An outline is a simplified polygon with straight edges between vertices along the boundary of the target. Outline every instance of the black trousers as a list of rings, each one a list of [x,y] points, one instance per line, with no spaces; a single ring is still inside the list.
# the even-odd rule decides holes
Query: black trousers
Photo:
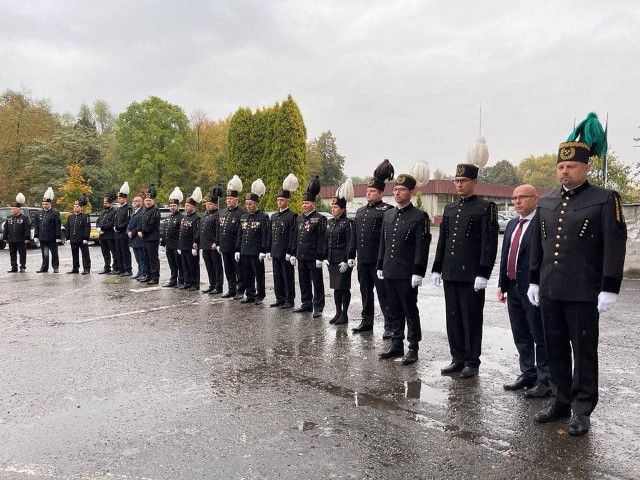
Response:
[[[404,348],[403,344],[405,327],[405,322],[407,329],[407,338],[410,350],[419,351],[419,342],[422,340],[421,330],[420,317],[417,305],[417,299],[418,287],[411,287],[411,279],[390,279],[384,278],[384,285],[387,296],[388,306],[388,314],[393,330],[392,342],[396,347]]]
[[[113,258],[113,270],[117,271],[121,271],[120,264],[116,250],[115,239],[100,239],[100,245],[102,254],[104,261],[104,270],[111,270],[112,266],[111,264]]]
[[[207,272],[210,287],[221,290],[223,287],[223,269],[222,258],[220,254],[217,250],[212,250],[202,249],[202,255]]]
[[[80,251],[82,255],[82,260],[83,270],[88,271],[91,269],[91,261],[89,251],[89,245],[81,242],[77,243],[73,242],[75,243],[70,243],[72,256],[72,269],[75,271],[79,271],[80,265]]]
[[[460,282],[444,281],[447,334],[453,363],[477,368],[480,364],[483,321],[483,311],[485,300],[485,289],[475,292],[473,282]]]
[[[184,271],[181,258],[181,254],[178,253],[178,249],[168,248],[166,250],[166,255],[170,271],[170,282],[176,282],[179,284],[184,284]]]
[[[301,296],[302,307],[313,307],[313,312],[322,312],[325,305],[325,297],[322,268],[316,268],[316,264],[315,260],[298,260],[298,272]]]
[[[184,273],[184,284],[188,286],[200,286],[199,250],[196,256],[192,255],[192,249],[182,250],[181,251],[182,268]]]
[[[53,269],[59,269],[59,262],[58,245],[56,240],[53,241],[40,241],[40,246],[42,254],[42,269],[46,271],[49,266],[49,257],[51,253],[51,265]]]
[[[546,385],[549,383],[549,373],[542,321],[540,309],[532,305],[526,295],[521,295],[515,282],[511,282],[507,292],[507,305],[514,342],[519,355],[520,370],[526,378],[535,380]]]
[[[388,317],[388,305],[384,282],[377,277],[376,264],[362,264],[358,263],[357,268],[357,272],[362,302],[362,315],[363,321],[372,326],[374,322],[374,286],[376,291],[379,303],[384,320],[384,324],[385,330],[392,330],[392,325]]]
[[[247,298],[262,300],[265,298],[265,274],[264,261],[259,261],[258,256],[248,255],[241,255],[241,264],[246,294]]]
[[[159,280],[160,272],[160,265],[158,251],[159,244],[159,240],[153,240],[149,241],[144,241],[145,246],[146,256],[147,256],[149,269],[146,275],[150,277],[154,280]]]
[[[566,408],[570,405],[575,414],[590,415],[598,403],[598,356],[597,352],[599,333],[599,315],[596,302],[570,302],[554,301],[541,297],[541,306],[549,368],[549,384],[552,390],[551,405],[557,408]]]
[[[294,268],[292,264],[283,257],[280,258],[272,257],[272,262],[274,282],[274,291],[277,303],[283,303],[293,304],[295,300],[295,287]]]
[[[138,270],[136,274],[140,276],[146,276],[147,272],[147,262],[144,249],[143,247],[132,247],[132,248],[137,265]]]
[[[127,237],[122,238],[115,238],[115,244],[116,252],[118,260],[118,265],[120,265],[120,271],[125,272],[132,272],[132,262],[131,253],[129,247],[129,241]]]
[[[241,268],[240,263],[235,261],[235,252],[221,253],[223,259],[225,275],[228,283],[229,289],[228,291],[235,295],[236,294],[244,294],[245,289],[245,285],[243,281],[242,269]]]
[[[20,260],[20,267],[24,269],[26,268],[26,245],[23,240],[23,242],[9,242],[9,248],[11,269],[18,269],[18,253]]]

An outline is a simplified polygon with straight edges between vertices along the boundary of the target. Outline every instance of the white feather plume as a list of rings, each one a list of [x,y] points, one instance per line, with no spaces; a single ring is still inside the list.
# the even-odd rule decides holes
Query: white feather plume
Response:
[[[128,182],[126,180],[120,188],[119,192],[124,194],[127,195],[128,195],[130,191],[130,188]]]
[[[240,192],[242,191],[243,185],[241,179],[236,175],[235,174],[229,182],[228,181],[227,189],[232,190],[234,190]]]
[[[410,171],[410,175],[416,179],[417,185],[415,186],[420,186],[428,183],[430,174],[430,170],[428,164],[425,162],[419,161],[412,167]]]
[[[54,199],[54,193],[52,188],[50,187],[49,186],[45,193],[43,198],[49,199],[52,200]]]
[[[354,197],[354,192],[353,183],[351,178],[347,178],[347,180],[337,189],[336,196],[339,198],[344,198],[347,202],[351,202]]]
[[[195,202],[199,204],[202,200],[203,195],[200,187],[195,187],[195,188],[190,198],[192,198]]]
[[[261,197],[265,194],[266,190],[266,186],[265,185],[261,179],[258,179],[252,183],[251,188],[251,193],[255,194]]]
[[[21,204],[25,203],[26,200],[24,194],[21,192],[16,195],[16,202]]]
[[[290,173],[284,180],[282,186],[283,189],[292,192],[297,190],[299,186],[299,182],[297,178],[294,174]]]
[[[479,137],[474,145],[470,149],[467,156],[467,162],[475,165],[482,169],[487,163],[489,158],[489,154],[487,145],[484,137]]]
[[[181,203],[184,197],[182,191],[177,187],[176,186],[168,198],[173,199],[175,199],[179,201]]]

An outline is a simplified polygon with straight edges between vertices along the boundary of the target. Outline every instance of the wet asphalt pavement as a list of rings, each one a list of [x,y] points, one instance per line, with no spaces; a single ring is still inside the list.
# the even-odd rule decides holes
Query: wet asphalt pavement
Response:
[[[404,367],[399,361],[380,361],[376,356],[386,347],[379,315],[373,334],[353,334],[361,308],[355,272],[349,327],[328,325],[335,308],[328,288],[324,318],[269,308],[273,297],[269,264],[267,270],[267,301],[259,307],[210,295],[142,285],[132,279],[98,275],[65,275],[71,264],[69,245],[61,247],[61,274],[35,274],[40,262],[40,251],[28,250],[27,274],[7,274],[8,250],[0,251],[0,479],[194,479],[205,478],[296,479],[335,478],[360,479],[446,478],[577,478],[640,478],[640,418],[638,346],[640,342],[640,280],[625,280],[618,304],[600,318],[600,402],[593,415],[590,434],[575,438],[566,433],[566,421],[541,426],[531,418],[547,402],[504,391],[502,385],[518,376],[518,362],[505,306],[497,302],[495,274],[488,284],[482,359],[479,378],[464,380],[440,375],[439,369],[449,362],[442,289],[426,284],[418,292],[423,336],[418,364]],[[90,248],[95,272],[102,266],[99,248]],[[161,282],[168,278],[168,266],[161,260]]]

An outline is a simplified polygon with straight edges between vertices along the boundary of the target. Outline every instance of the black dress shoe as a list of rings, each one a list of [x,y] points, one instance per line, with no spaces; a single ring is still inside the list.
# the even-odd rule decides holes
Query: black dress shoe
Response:
[[[257,299],[254,301],[254,305],[261,305],[263,303],[263,299]]]
[[[140,274],[136,273],[138,274],[132,276],[132,279],[136,279],[140,277]]]
[[[479,371],[478,367],[466,366],[460,371],[459,377],[463,379],[466,379],[474,377],[478,375],[478,371]]]
[[[250,297],[246,297],[239,302],[243,304],[254,303],[255,301],[255,299]]]
[[[338,312],[329,320],[329,324],[335,324],[338,320],[340,317],[341,313],[339,312]]]
[[[21,273],[25,271],[26,270],[26,266],[24,267],[21,266],[19,270],[20,270]]]
[[[207,288],[200,291],[203,293],[209,293],[215,289],[211,286],[210,286]]]
[[[72,270],[65,273],[69,274],[78,274],[79,272],[79,270]]]
[[[568,433],[572,435],[582,435],[587,433],[590,427],[590,416],[586,415],[573,414],[567,428]]]
[[[244,294],[240,293],[238,293],[232,298],[235,300],[242,300],[244,298]]]
[[[538,412],[534,415],[534,419],[538,422],[543,423],[553,422],[561,419],[570,417],[571,413],[570,407],[560,407],[548,406],[548,407]]]
[[[53,273],[59,273],[59,269],[58,268],[54,268],[53,271]]]
[[[177,286],[177,282],[173,282],[171,281],[161,286],[168,288],[173,288]]]
[[[84,270],[80,273],[83,275],[85,275],[90,274],[90,270],[86,269],[88,270]]]
[[[352,332],[356,333],[360,333],[370,331],[374,330],[373,329],[373,324],[363,320],[357,327],[353,328],[352,327]]]
[[[344,315],[340,315],[340,316],[334,324],[337,325],[343,325],[348,323],[348,319],[347,315],[343,314]]]
[[[279,308],[284,309],[294,308],[293,307],[293,303],[285,303]]]
[[[109,274],[114,276],[118,276],[121,275],[122,272],[118,270],[112,270]]]
[[[186,289],[189,291],[198,291],[200,287],[193,285]]]
[[[145,276],[141,276],[136,280],[143,283],[145,282],[150,278],[146,276]],[[100,273],[102,273],[101,271]]]
[[[97,273],[103,275],[106,274],[110,274],[111,270],[107,269],[104,269],[101,271]]]
[[[8,273],[17,273],[18,271],[18,270],[16,267],[15,269],[11,269],[6,272]]]
[[[393,330],[385,328],[384,332],[382,336],[383,339],[391,339],[393,336]]]
[[[418,359],[418,351],[409,349],[407,353],[402,359],[402,363],[405,365],[409,365],[415,363]]]
[[[322,311],[314,311],[312,317],[314,318],[318,318],[322,316]]]
[[[543,398],[551,396],[551,388],[547,385],[538,382],[532,387],[524,391],[524,396],[527,398]]]
[[[215,288],[208,293],[211,295],[220,294],[222,293],[222,289],[217,289]]]
[[[47,273],[48,271],[48,269],[40,268],[40,269],[35,272],[37,273]]]
[[[510,383],[505,383],[503,386],[504,390],[513,391],[531,387],[536,383],[536,379],[534,378],[524,376],[520,374],[514,382]]]
[[[379,354],[379,358],[382,359],[387,359],[399,357],[403,357],[404,356],[404,352],[403,348],[395,347],[397,346],[392,345],[388,350]]]
[[[452,362],[447,366],[441,369],[441,374],[445,375],[459,372],[463,370],[464,366],[464,365],[460,363],[460,364]]]
[[[303,313],[310,312],[312,311],[312,307],[301,305],[300,307],[293,310],[294,313]]]
[[[277,301],[269,305],[269,307],[280,307],[284,305],[284,303],[283,302],[279,302]]]
[[[236,293],[230,291],[220,297],[223,298],[231,298],[235,297]]]
[[[179,286],[178,285],[177,289],[184,290],[188,290],[190,287],[191,286],[187,284],[183,284]]]
[[[159,284],[159,279],[151,279],[146,282],[149,285],[154,285]]]

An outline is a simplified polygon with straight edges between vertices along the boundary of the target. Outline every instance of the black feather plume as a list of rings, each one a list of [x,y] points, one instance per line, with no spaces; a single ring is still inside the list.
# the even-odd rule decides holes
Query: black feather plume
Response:
[[[151,184],[148,189],[148,193],[150,198],[156,198],[157,194],[157,190],[154,184]]]
[[[307,192],[308,192],[315,196],[319,194],[320,192],[321,187],[320,183],[319,176],[316,175],[309,183],[308,187],[307,188]]]
[[[110,190],[105,194],[105,198],[110,202],[108,203],[112,203],[114,202],[116,198],[116,194],[115,190]]]
[[[213,187],[212,192],[211,194],[212,198],[219,198],[224,196],[225,195],[225,191],[223,187],[219,182],[218,184],[217,184]]]
[[[84,194],[83,193],[79,199],[78,198],[78,203],[81,207],[85,207],[88,203],[88,197]]]
[[[386,159],[381,163],[380,163],[374,171],[373,177],[381,181],[393,180],[394,176],[394,169],[392,165],[388,159]]]

